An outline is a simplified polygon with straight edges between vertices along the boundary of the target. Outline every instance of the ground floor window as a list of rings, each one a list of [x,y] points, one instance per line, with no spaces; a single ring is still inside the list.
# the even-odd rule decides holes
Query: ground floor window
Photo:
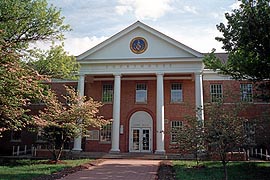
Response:
[[[103,142],[111,142],[111,137],[112,127],[112,123],[108,123],[110,124],[107,124],[103,126],[102,127],[100,131],[100,141]]]
[[[171,121],[171,143],[177,143],[177,133],[180,132],[178,131],[182,129],[183,123],[182,121],[178,121],[174,120],[176,121]]]
[[[21,140],[21,131],[17,131],[13,130],[11,132],[11,141],[14,142],[20,142]]]
[[[244,122],[243,127],[244,125],[244,131],[246,138],[246,140],[247,144],[252,145],[250,144],[255,144],[255,124],[252,122],[246,121],[248,122]]]

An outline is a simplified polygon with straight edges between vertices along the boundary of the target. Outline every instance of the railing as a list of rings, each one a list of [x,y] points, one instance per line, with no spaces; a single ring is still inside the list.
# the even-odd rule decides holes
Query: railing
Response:
[[[260,158],[260,159],[269,161],[270,160],[270,156],[267,149],[259,148],[251,148],[247,150],[247,156],[250,157]]]
[[[35,148],[32,144],[30,147],[31,148],[27,148],[30,146],[25,145],[23,146],[13,146],[12,151],[12,156],[17,156],[31,154],[32,156],[36,156],[36,146]]]

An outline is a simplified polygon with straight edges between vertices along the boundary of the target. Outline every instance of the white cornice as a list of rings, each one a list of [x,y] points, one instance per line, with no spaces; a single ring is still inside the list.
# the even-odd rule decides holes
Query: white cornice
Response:
[[[158,37],[175,46],[195,56],[196,57],[200,58],[204,57],[204,55],[197,51],[183,44],[156,30],[139,21],[136,22],[118,33],[94,47],[83,53],[81,55],[77,56],[77,59],[79,62],[83,60],[88,56],[101,49],[120,38],[137,28],[140,28]]]

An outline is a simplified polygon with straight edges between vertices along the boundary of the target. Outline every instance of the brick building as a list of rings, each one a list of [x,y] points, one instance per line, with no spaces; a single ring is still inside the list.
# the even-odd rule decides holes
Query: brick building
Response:
[[[248,117],[255,118],[264,110],[270,107],[268,103],[260,102],[256,102],[251,98],[254,91],[252,83],[236,81],[227,76],[220,75],[213,71],[205,68],[202,60],[204,55],[192,49],[146,25],[138,21],[100,44],[80,55],[77,58],[80,65],[79,78],[78,82],[70,81],[65,81],[53,82],[50,87],[61,94],[64,84],[78,86],[78,90],[81,95],[90,96],[104,104],[100,112],[106,119],[113,119],[113,123],[105,126],[101,129],[91,129],[87,138],[77,137],[74,141],[73,150],[83,151],[104,152],[143,152],[156,153],[175,152],[171,147],[175,142],[175,137],[171,131],[172,128],[180,127],[185,120],[185,116],[190,115],[198,118],[199,121],[204,121],[204,113],[202,109],[195,114],[195,109],[202,106],[206,103],[214,101],[214,98],[222,96],[229,90],[233,90],[235,94],[239,95],[237,101],[241,100],[252,103],[246,114]],[[226,54],[216,54],[221,58],[226,60]]]

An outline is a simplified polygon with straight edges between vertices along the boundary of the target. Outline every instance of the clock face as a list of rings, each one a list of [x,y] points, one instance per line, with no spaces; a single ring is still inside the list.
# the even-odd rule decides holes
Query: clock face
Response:
[[[148,46],[147,42],[144,38],[140,37],[136,37],[132,39],[130,43],[130,48],[132,52],[136,54],[140,54],[146,51],[146,50]]]

